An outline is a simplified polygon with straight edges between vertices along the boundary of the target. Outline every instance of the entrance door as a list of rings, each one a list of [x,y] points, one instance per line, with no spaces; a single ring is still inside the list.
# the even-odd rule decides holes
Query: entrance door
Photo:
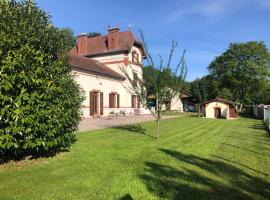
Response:
[[[221,118],[221,108],[214,108],[215,119],[216,118]]]
[[[100,108],[101,104],[102,106],[103,108],[103,101],[100,100],[100,98],[101,96],[103,99],[103,93],[101,94],[100,92],[92,91],[90,91],[90,116],[96,115],[97,117],[99,114],[103,114],[103,109]],[[100,94],[100,97],[99,96],[99,92]]]

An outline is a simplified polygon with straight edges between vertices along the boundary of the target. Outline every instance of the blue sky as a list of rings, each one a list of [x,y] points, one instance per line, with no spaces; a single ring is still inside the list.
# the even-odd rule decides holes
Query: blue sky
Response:
[[[188,71],[187,80],[193,80],[207,74],[207,67],[212,60],[228,48],[229,43],[234,42],[244,42],[252,40],[263,41],[270,47],[270,0],[169,0],[165,1],[145,0],[104,0],[100,1],[94,0],[37,0],[37,5],[53,16],[52,20],[57,27],[68,27],[72,29],[76,35],[83,32],[88,32],[97,31],[106,34],[108,25],[113,26],[119,26],[121,30],[127,30],[129,24],[132,25],[132,31],[138,36],[138,28],[142,29],[150,50],[155,59],[160,53],[166,60],[170,47],[170,43],[173,38],[180,44],[176,52],[176,56],[180,57],[182,49],[187,49],[186,61],[188,66]],[[175,57],[175,63],[178,58]]]

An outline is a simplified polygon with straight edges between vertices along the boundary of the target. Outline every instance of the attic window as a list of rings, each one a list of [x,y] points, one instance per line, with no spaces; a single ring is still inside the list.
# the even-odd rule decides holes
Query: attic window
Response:
[[[139,65],[140,64],[139,59],[139,54],[135,51],[133,51],[132,54],[132,61],[134,64],[138,64]]]
[[[137,85],[138,83],[138,76],[136,72],[133,72],[133,83]]]

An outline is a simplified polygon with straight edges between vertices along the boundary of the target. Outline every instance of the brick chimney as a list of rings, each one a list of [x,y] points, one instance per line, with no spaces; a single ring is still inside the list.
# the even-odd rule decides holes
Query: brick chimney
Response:
[[[108,48],[109,50],[114,49],[119,49],[119,27],[111,27],[109,28],[108,29]]]
[[[87,43],[87,41],[88,37],[86,33],[83,33],[77,36],[77,51],[79,55],[83,55],[87,54],[88,41]]]

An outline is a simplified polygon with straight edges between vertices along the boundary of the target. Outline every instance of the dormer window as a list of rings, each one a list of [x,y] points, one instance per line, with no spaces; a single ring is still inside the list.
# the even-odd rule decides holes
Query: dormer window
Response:
[[[132,62],[135,64],[140,65],[139,56],[139,54],[135,51],[133,51],[132,54]]]
[[[133,72],[133,84],[137,85],[138,83],[138,76],[136,72]]]

